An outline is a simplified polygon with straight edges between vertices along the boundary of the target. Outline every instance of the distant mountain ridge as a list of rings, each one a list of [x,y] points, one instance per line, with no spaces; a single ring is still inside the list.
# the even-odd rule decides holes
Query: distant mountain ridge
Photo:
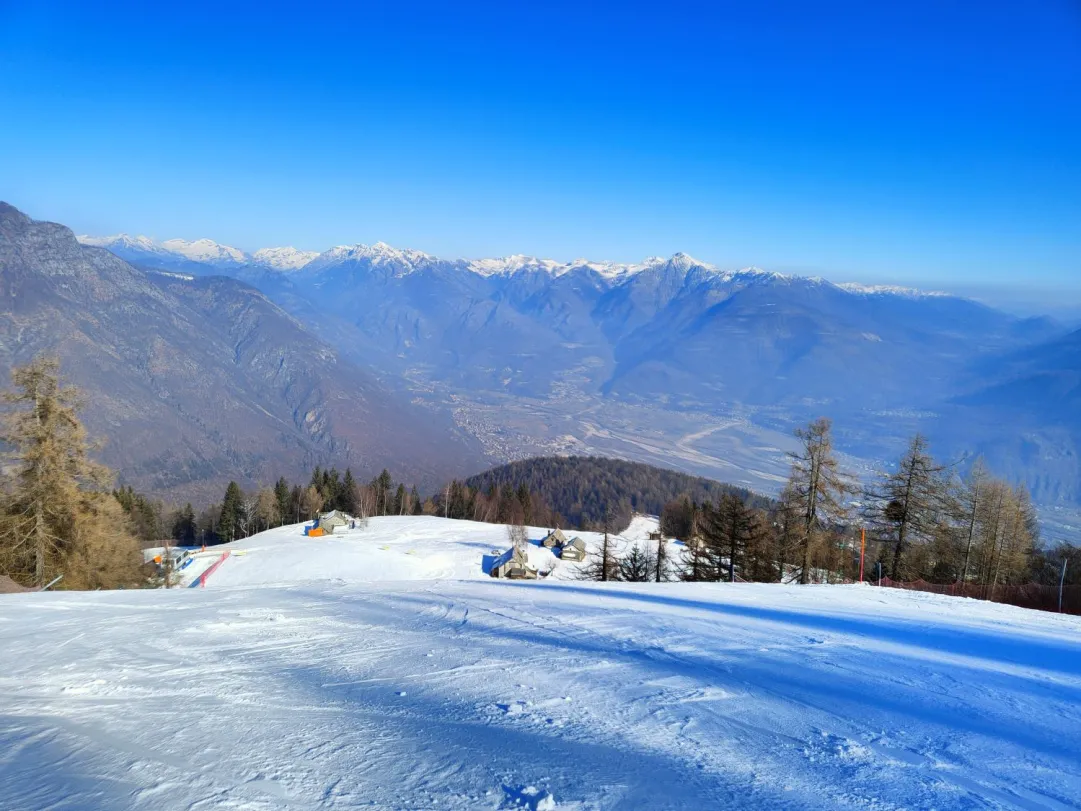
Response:
[[[719,399],[768,406],[797,402],[846,403],[857,386],[870,405],[892,406],[902,390],[919,390],[921,403],[948,394],[945,382],[966,361],[1055,336],[1054,326],[1029,324],[965,298],[904,288],[845,284],[757,269],[723,270],[682,253],[629,265],[578,260],[567,264],[517,255],[501,259],[448,260],[383,244],[335,247],[286,272],[253,261],[238,263],[234,250],[206,245],[181,253],[145,239],[116,238],[112,249],[136,264],[196,274],[222,273],[253,284],[300,319],[317,309],[322,315],[312,325],[323,337],[379,371],[398,375],[420,367],[428,377],[473,390],[488,388],[545,397],[571,369],[584,369],[586,391],[646,401],[673,397],[685,406],[709,407]]]
[[[405,275],[437,265],[486,277],[527,272],[544,272],[554,276],[580,271],[590,271],[604,278],[619,281],[639,272],[666,265],[687,269],[695,267],[714,274],[725,281],[758,277],[773,280],[804,280],[811,283],[830,284],[841,290],[859,295],[949,296],[949,293],[888,285],[864,285],[850,282],[834,284],[819,277],[794,276],[753,267],[725,270],[680,252],[667,259],[653,255],[638,263],[621,263],[580,259],[564,262],[519,254],[496,258],[468,259],[443,259],[415,249],[400,249],[383,242],[336,246],[324,251],[303,251],[290,247],[263,248],[250,253],[206,239],[191,241],[172,239],[159,242],[149,237],[119,234],[105,237],[82,235],[76,237],[81,243],[106,248],[130,262],[155,265],[170,262],[199,264],[209,271],[226,273],[247,265],[277,270],[321,272],[340,264],[366,262],[372,266],[385,268],[395,275]]]

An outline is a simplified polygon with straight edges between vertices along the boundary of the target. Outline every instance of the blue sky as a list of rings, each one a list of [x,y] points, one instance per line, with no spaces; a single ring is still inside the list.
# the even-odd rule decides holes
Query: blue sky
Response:
[[[847,280],[911,282],[945,287],[1022,286],[1081,297],[1081,3],[1071,0],[1019,2],[701,3],[517,3],[269,4],[104,4],[0,1],[0,196],[37,217],[65,222],[80,232],[211,238],[246,249],[286,243],[309,249],[376,239],[448,256],[483,256],[522,252],[552,257],[630,260],[682,251],[725,266],[759,266]]]

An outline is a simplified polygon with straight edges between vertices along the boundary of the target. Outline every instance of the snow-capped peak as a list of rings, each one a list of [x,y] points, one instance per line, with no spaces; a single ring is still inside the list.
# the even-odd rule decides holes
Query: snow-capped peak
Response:
[[[620,263],[604,261],[593,261],[583,258],[565,262],[518,254],[500,258],[471,260],[466,264],[470,270],[483,276],[508,275],[523,270],[545,271],[554,276],[560,276],[572,271],[583,269],[590,270],[609,279],[617,279],[651,268],[670,264],[683,271],[695,266],[712,267],[683,253],[678,253],[669,259],[661,257],[650,257],[640,263]]]
[[[692,267],[696,266],[711,267],[705,264],[685,253],[681,252],[676,252],[668,262],[670,265],[681,270],[686,270]]]
[[[251,255],[254,263],[274,269],[284,271],[301,269],[320,255],[317,251],[302,251],[292,247],[276,247],[257,250]]]
[[[339,245],[321,253],[288,247],[263,248],[251,254],[205,239],[191,241],[172,239],[160,243],[149,237],[118,234],[104,237],[84,235],[76,237],[82,244],[107,248],[130,261],[138,261],[141,254],[175,255],[189,261],[220,267],[255,265],[280,271],[304,270],[313,274],[342,263],[361,262],[396,276],[405,276],[425,266],[443,265],[486,277],[511,276],[520,272],[541,272],[556,277],[573,272],[591,271],[607,279],[610,284],[618,284],[643,271],[669,268],[685,274],[693,269],[720,281],[743,285],[770,283],[824,285],[855,295],[872,296],[895,296],[912,298],[947,297],[952,294],[897,286],[848,283],[833,284],[821,278],[788,275],[751,266],[735,270],[722,269],[679,251],[668,258],[651,256],[636,264],[580,259],[564,262],[522,254],[467,260],[443,260],[418,250],[396,248],[382,241],[369,244]]]
[[[544,260],[522,254],[517,254],[506,257],[472,260],[467,263],[470,270],[484,276],[490,276],[514,273],[524,269],[545,271],[554,275],[560,275],[566,272],[569,266],[554,260]]]
[[[836,284],[838,288],[850,293],[864,295],[889,295],[913,298],[940,297],[948,297],[952,294],[941,291],[926,291],[907,287],[892,285],[865,285],[857,283],[848,282]]]
[[[108,248],[134,249],[154,252],[163,252],[163,248],[151,238],[146,236],[132,236],[122,233],[117,235],[98,237],[87,235],[80,235],[76,237],[77,241],[85,245]]]
[[[339,245],[320,254],[308,264],[307,269],[315,271],[334,265],[347,262],[366,262],[374,266],[391,270],[394,275],[407,275],[419,266],[437,260],[424,252],[410,249],[398,249],[383,242],[372,244]]]
[[[246,264],[250,258],[243,252],[229,246],[221,245],[209,239],[204,238],[193,241],[178,239],[167,240],[162,243],[162,247],[171,252],[197,262],[212,263],[227,262],[225,263]]]

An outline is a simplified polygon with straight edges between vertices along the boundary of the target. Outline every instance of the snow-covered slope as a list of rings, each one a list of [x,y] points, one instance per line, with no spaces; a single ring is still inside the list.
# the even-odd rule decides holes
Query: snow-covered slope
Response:
[[[5,811],[48,809],[450,809],[770,809],[1075,809],[1081,789],[1081,619],[973,601],[865,587],[680,584],[623,585],[557,581],[514,583],[482,577],[472,565],[504,536],[502,528],[431,519],[375,519],[365,532],[319,541],[276,531],[246,541],[203,589],[0,596],[0,795]]]
[[[367,525],[356,529],[340,528],[333,535],[311,538],[303,535],[303,523],[270,530],[233,543],[212,548],[184,573],[184,584],[194,581],[222,552],[229,551],[230,556],[206,583],[206,588],[228,588],[238,586],[264,586],[324,580],[334,580],[354,583],[403,580],[488,579],[492,561],[510,547],[506,526],[425,516],[371,518]],[[530,527],[529,563],[559,579],[578,580],[583,564],[560,561],[551,551],[538,545],[549,529]],[[637,515],[624,534],[611,538],[612,548],[618,554],[635,542],[642,542],[657,525],[657,518]],[[591,550],[599,549],[601,534],[568,531],[568,537],[581,536]],[[670,541],[671,555],[678,555],[679,546]]]

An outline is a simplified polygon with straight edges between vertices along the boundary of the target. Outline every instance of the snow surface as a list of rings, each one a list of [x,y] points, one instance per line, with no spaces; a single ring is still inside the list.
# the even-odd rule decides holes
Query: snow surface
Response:
[[[1081,786],[1081,619],[974,601],[869,587],[700,584],[595,584],[562,579],[510,583],[483,575],[484,556],[508,546],[505,528],[433,518],[385,518],[342,536],[307,539],[291,526],[228,545],[231,555],[202,589],[5,595],[0,603],[0,807],[6,809],[491,809],[1076,808]],[[641,518],[624,536],[640,537],[655,524]]]

